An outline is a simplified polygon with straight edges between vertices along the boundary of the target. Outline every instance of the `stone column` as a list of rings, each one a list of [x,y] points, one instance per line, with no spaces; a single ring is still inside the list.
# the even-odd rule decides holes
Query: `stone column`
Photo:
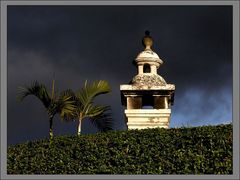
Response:
[[[155,65],[151,65],[151,73],[153,74],[157,74],[157,69]]]
[[[141,109],[142,107],[142,98],[141,96],[133,95],[129,96],[131,95],[127,96],[127,109]]]
[[[169,108],[168,103],[168,97],[165,96],[164,99],[164,109],[168,109]]]
[[[169,108],[168,103],[168,97],[166,96],[157,95],[153,95],[154,97],[154,109],[168,109]]]
[[[143,65],[138,65],[138,74],[143,74]]]

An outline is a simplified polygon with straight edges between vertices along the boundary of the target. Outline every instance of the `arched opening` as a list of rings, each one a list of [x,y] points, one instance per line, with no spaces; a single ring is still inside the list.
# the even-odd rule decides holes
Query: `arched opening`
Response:
[[[144,64],[143,71],[143,73],[150,73],[151,71],[150,65],[148,64]]]

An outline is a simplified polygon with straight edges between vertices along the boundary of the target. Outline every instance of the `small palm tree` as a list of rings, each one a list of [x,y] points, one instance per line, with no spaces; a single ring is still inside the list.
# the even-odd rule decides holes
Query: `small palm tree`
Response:
[[[106,106],[96,105],[93,104],[94,99],[99,95],[107,93],[111,92],[110,91],[110,87],[107,81],[101,80],[100,80],[89,85],[86,80],[84,87],[75,93],[70,90],[66,93],[72,97],[75,102],[76,109],[74,117],[69,116],[69,119],[78,119],[78,127],[77,134],[80,135],[81,133],[81,125],[83,120],[85,119],[89,119],[102,131],[104,131],[112,129],[112,120],[110,110],[111,110],[110,106]]]
[[[63,119],[67,117],[68,116],[73,115],[75,111],[75,107],[74,102],[70,96],[64,91],[58,95],[59,94],[56,94],[54,89],[55,83],[53,79],[52,86],[52,91],[51,96],[44,84],[42,84],[36,81],[31,84],[31,86],[25,87],[19,87],[19,91],[18,98],[21,102],[26,97],[30,95],[32,95],[38,98],[43,104],[46,109],[47,112],[49,117],[49,136],[51,140],[53,137],[53,119],[56,114],[59,113],[61,118]]]

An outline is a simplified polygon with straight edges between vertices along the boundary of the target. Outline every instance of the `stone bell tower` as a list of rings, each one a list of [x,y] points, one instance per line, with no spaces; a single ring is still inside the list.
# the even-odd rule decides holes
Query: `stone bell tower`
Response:
[[[132,80],[129,84],[120,85],[121,97],[122,104],[126,107],[125,112],[126,120],[128,129],[133,129],[154,128],[158,127],[169,128],[170,119],[171,113],[171,105],[173,105],[174,99],[175,84],[167,84],[165,80],[161,76],[157,74],[157,69],[164,63],[155,52],[151,48],[153,44],[153,40],[148,31],[146,31],[143,40],[143,44],[145,48],[142,52],[140,52],[135,60],[136,65],[138,70],[138,73]]]

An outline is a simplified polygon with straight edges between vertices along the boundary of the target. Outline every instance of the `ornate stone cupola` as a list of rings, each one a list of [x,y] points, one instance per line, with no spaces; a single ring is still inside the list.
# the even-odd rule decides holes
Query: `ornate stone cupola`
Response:
[[[132,80],[129,84],[120,85],[121,97],[122,104],[126,107],[125,112],[126,120],[128,129],[134,129],[153,128],[160,127],[167,128],[169,127],[171,111],[171,105],[173,105],[174,99],[175,84],[167,84],[165,80],[157,73],[157,69],[164,63],[155,52],[151,48],[153,44],[153,40],[150,34],[147,30],[144,37],[142,41],[145,48],[142,52],[140,52],[135,60],[136,65],[138,70],[138,73]]]

